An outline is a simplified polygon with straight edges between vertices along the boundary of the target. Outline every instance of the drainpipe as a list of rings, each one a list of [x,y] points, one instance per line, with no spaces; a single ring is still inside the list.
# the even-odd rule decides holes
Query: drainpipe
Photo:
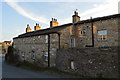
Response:
[[[94,38],[93,27],[92,17],[91,16],[91,21],[92,33],[92,47],[94,47]]]
[[[86,47],[94,47],[94,38],[93,27],[92,16],[90,20],[91,21],[91,25],[92,31],[92,45],[86,45]]]
[[[60,48],[60,34],[58,32],[59,41],[58,45],[59,43],[59,50]]]
[[[50,67],[50,34],[48,34],[48,67]]]

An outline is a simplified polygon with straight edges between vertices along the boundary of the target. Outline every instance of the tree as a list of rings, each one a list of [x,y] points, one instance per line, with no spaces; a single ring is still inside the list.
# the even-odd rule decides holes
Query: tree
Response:
[[[6,43],[2,42],[2,51],[5,52],[5,44]]]
[[[9,46],[8,49],[8,51],[6,55],[5,56],[6,61],[10,63],[13,63],[14,61],[14,60],[13,47],[11,46]]]
[[[2,42],[2,49],[6,48],[5,47],[5,44]]]

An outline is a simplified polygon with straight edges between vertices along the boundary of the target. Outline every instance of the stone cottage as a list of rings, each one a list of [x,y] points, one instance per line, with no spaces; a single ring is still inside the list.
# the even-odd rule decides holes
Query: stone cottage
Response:
[[[56,66],[55,62],[56,56],[56,50],[62,48],[76,48],[95,47],[103,47],[118,46],[118,24],[120,20],[120,14],[116,14],[102,17],[92,18],[85,20],[83,20],[81,21],[77,11],[75,11],[73,16],[72,17],[73,22],[61,25],[60,26],[56,19],[52,18],[52,19],[50,22],[50,28],[42,29],[41,28],[37,23],[35,27],[34,25],[34,31],[32,31],[28,23],[26,30],[26,33],[19,35],[18,36],[18,37],[13,38],[13,46],[15,49],[14,54],[18,54],[20,56],[20,60],[23,61],[25,60],[31,62],[31,63],[38,62],[39,65],[45,67],[52,67]]]
[[[7,53],[9,45],[10,46],[12,46],[12,41],[6,41],[2,42],[2,44],[3,48],[2,46],[2,52],[5,53]]]

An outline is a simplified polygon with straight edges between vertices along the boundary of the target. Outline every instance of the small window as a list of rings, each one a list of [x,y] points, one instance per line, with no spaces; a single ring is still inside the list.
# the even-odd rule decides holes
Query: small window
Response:
[[[56,51],[56,48],[52,48],[53,51]]]
[[[98,40],[107,40],[107,30],[100,30],[102,31],[98,31]]]
[[[55,42],[58,40],[54,39],[51,41]]]
[[[80,32],[81,35],[86,35],[86,30],[83,30],[81,31]]]
[[[41,38],[41,36],[38,36],[38,38]]]
[[[22,60],[25,60],[25,53],[22,52]]]
[[[47,51],[44,55],[44,60],[47,61],[48,61],[48,53]]]
[[[35,41],[35,38],[33,38],[33,41]]]
[[[71,47],[75,47],[75,39],[73,35],[71,36],[70,37],[70,43]]]
[[[32,51],[31,56],[32,59],[35,59],[35,53],[36,52]]]
[[[48,35],[46,35],[45,38],[45,43],[48,43]]]
[[[25,55],[26,54],[22,53],[22,57],[24,60],[25,56]]]

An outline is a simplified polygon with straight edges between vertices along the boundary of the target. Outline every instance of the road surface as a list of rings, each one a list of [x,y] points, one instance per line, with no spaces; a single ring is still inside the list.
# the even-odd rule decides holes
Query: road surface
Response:
[[[0,80],[2,77],[2,56],[0,56]]]
[[[2,64],[2,69],[1,67],[0,71],[2,71],[2,78],[59,78],[57,76],[45,73],[41,72],[36,72],[27,70],[13,66],[9,65],[4,62],[4,58],[3,56],[3,61],[0,62],[0,67]],[[0,56],[0,59],[2,59],[2,56]]]

